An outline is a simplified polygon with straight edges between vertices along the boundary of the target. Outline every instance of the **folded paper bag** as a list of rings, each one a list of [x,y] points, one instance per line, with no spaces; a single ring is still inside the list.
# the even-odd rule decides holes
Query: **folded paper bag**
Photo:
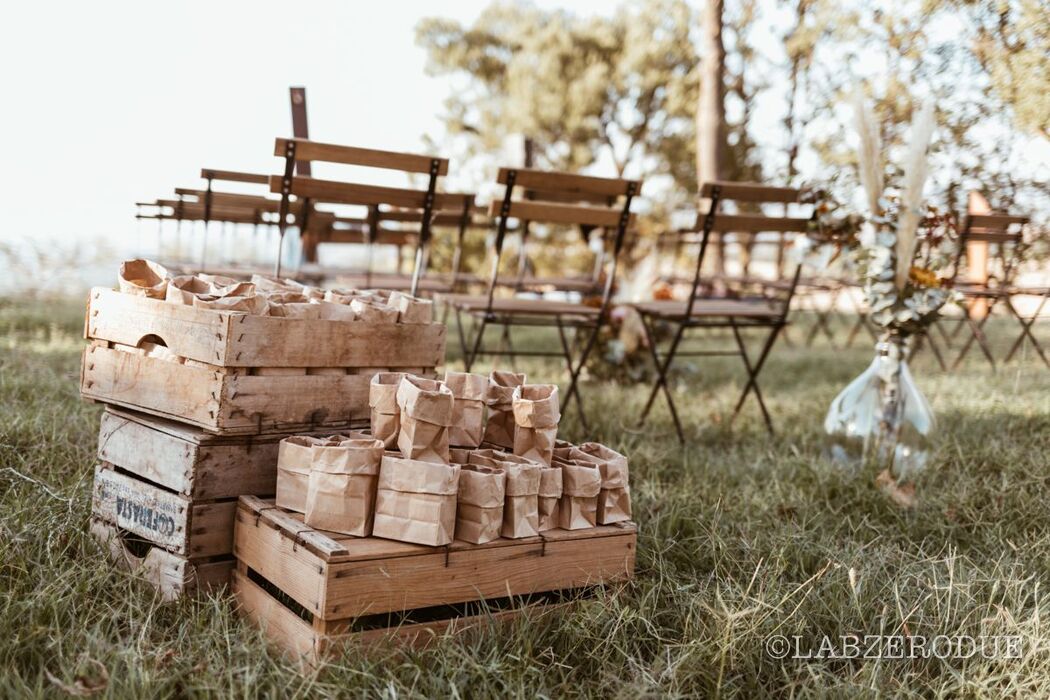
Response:
[[[628,473],[628,462],[625,456],[600,443],[586,442],[579,446],[580,451],[598,460],[598,466],[601,477],[601,485],[597,503],[597,524],[609,524],[631,520],[631,508]]]
[[[400,291],[392,291],[390,295],[387,304],[398,311],[397,322],[404,324],[431,324],[433,319],[433,301],[416,297]]]
[[[369,389],[370,422],[372,436],[384,442],[385,447],[389,449],[396,446],[400,427],[400,409],[398,408],[396,396],[398,386],[405,374],[398,372],[379,372],[372,377]]]
[[[556,385],[537,385],[521,385],[515,388],[512,400],[513,413],[515,422],[513,453],[547,465],[551,465],[560,415],[558,389]]]
[[[213,295],[213,285],[196,275],[180,275],[169,280],[166,290],[165,300],[173,303],[192,306],[194,297],[200,295]]]
[[[512,449],[515,429],[513,411],[513,395],[515,388],[525,383],[527,375],[506,371],[495,370],[489,375],[485,398],[485,403],[488,408],[488,417],[483,438],[484,443],[503,448]]]
[[[363,436],[358,436],[311,446],[311,465],[305,509],[305,523],[314,528],[356,536],[367,536],[371,533],[379,466],[385,450],[381,441]]]
[[[444,380],[454,396],[452,420],[449,432],[449,445],[465,447],[479,447],[482,441],[484,429],[484,400],[487,387],[487,379],[484,375],[447,371]]]
[[[559,524],[562,529],[571,530],[593,528],[596,524],[597,499],[600,490],[601,476],[597,466],[592,462],[571,461],[558,459],[555,463],[562,468],[563,488],[563,495],[559,504]]]
[[[374,323],[396,323],[398,318],[398,310],[383,303],[369,300],[361,297],[355,297],[350,302],[350,307],[354,312],[358,320]]]
[[[123,261],[120,266],[118,279],[119,290],[123,293],[164,300],[170,275],[166,268],[153,261],[141,259]]]
[[[310,436],[291,436],[279,442],[275,502],[278,507],[302,513],[306,511],[306,504],[312,460],[312,447],[317,444],[339,441],[337,437],[323,439]]]
[[[500,469],[495,467],[468,464],[461,467],[459,485],[455,535],[456,539],[475,544],[481,544],[499,538],[502,527],[505,495],[506,474]]]
[[[506,475],[506,494],[503,513],[503,524],[501,528],[501,536],[508,538],[520,538],[534,536],[539,533],[539,521],[538,498],[541,474],[543,465],[515,455],[489,449],[473,451],[470,457],[471,464],[500,468]]]
[[[373,536],[432,546],[448,545],[453,541],[456,523],[456,506],[460,469],[459,465],[447,465],[402,458],[387,453],[383,458],[380,469],[373,530]]]
[[[270,308],[265,296],[257,294],[242,296],[233,296],[217,297],[213,295],[201,296],[195,296],[192,305],[196,308],[212,310],[244,313],[258,315],[266,315]]]
[[[397,445],[403,456],[410,459],[435,462],[448,463],[449,455],[448,428],[451,422],[454,399],[450,390],[443,382],[406,375],[399,382],[396,396],[400,414],[400,428],[397,440]]]
[[[538,530],[541,532],[554,529],[559,527],[559,503],[562,496],[563,487],[562,482],[562,469],[558,466],[545,467],[541,468],[538,498]]]

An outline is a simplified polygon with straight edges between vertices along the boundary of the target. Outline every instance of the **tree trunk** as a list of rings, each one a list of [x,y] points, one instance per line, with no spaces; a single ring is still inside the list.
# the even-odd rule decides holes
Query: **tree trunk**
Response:
[[[722,39],[723,0],[705,0],[701,21],[701,48],[700,85],[696,119],[697,145],[697,183],[701,186],[704,182],[721,179],[724,172],[726,145],[724,69],[725,71],[725,50]],[[716,243],[717,259],[716,264],[719,272],[724,274],[724,245],[720,236]]]

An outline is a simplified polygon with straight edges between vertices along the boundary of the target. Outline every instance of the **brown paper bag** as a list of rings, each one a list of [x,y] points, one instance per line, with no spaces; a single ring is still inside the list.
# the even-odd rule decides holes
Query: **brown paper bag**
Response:
[[[216,297],[212,295],[204,296],[195,296],[193,300],[193,306],[197,308],[221,311],[246,313],[258,315],[265,315],[270,308],[265,296],[257,294],[244,296],[236,296]]]
[[[585,442],[578,447],[580,451],[600,461],[598,465],[601,476],[601,483],[597,506],[597,524],[609,524],[631,520],[631,510],[627,457],[599,443]]]
[[[305,524],[318,529],[363,537],[371,534],[379,468],[384,452],[383,443],[379,440],[363,437],[347,438],[325,444],[314,444],[311,449],[311,468],[305,505]]]
[[[448,463],[449,459],[448,427],[452,418],[453,397],[449,387],[438,381],[405,375],[399,383],[396,396],[400,414],[400,428],[397,440],[398,447],[404,457],[424,461]]]
[[[391,291],[387,304],[398,311],[398,322],[405,324],[430,324],[433,320],[433,301],[416,297],[400,291]]]
[[[558,466],[542,467],[540,474],[540,483],[538,497],[538,531],[542,532],[559,527],[559,503],[563,493],[562,476],[562,469]]]
[[[119,290],[123,293],[159,299],[165,299],[168,282],[171,275],[163,266],[153,261],[141,259],[123,261],[120,266],[118,278]]]
[[[563,495],[559,504],[559,526],[563,529],[570,530],[596,527],[597,496],[600,490],[601,477],[597,464],[587,461],[564,460],[558,457],[555,464],[562,468]]]
[[[449,455],[450,463],[464,465],[469,464],[469,457],[472,451],[466,448],[450,447],[449,450]]]
[[[402,458],[388,453],[383,457],[380,469],[373,530],[373,536],[432,546],[448,545],[453,541],[456,524],[456,506],[460,465],[447,465]]]
[[[322,301],[315,304],[319,307],[320,318],[324,320],[347,321],[352,321],[356,320],[356,314],[350,306],[326,301]]]
[[[321,307],[317,304],[306,302],[278,303],[274,303],[271,296],[268,308],[270,316],[286,318],[311,319],[319,319],[321,316]]]
[[[323,443],[321,439],[310,436],[291,436],[279,442],[276,487],[276,498],[275,502],[278,507],[302,513],[305,512],[312,458],[312,446]]]
[[[526,375],[505,371],[495,370],[490,374],[484,402],[488,408],[488,416],[483,439],[484,443],[502,448],[511,449],[514,443],[513,393],[515,388],[525,383]]]
[[[300,285],[292,280],[282,278],[278,278],[270,275],[254,274],[250,277],[250,282],[254,285],[258,293],[285,292],[296,293],[300,292]]]
[[[400,410],[398,406],[396,396],[398,386],[405,374],[400,372],[378,372],[371,379],[369,394],[370,420],[372,436],[382,441],[387,449],[395,447],[397,443],[400,426]]]
[[[452,421],[449,431],[449,445],[477,448],[481,443],[484,431],[484,401],[488,380],[484,375],[447,371],[444,381],[451,391],[454,397]]]
[[[166,290],[165,297],[166,301],[178,304],[191,306],[195,297],[199,295],[209,295],[213,293],[213,285],[196,275],[178,275],[169,280]]]
[[[560,408],[557,385],[521,385],[515,388],[512,401],[515,426],[513,445],[513,453],[547,465],[551,464],[560,416]]]
[[[357,320],[374,323],[396,323],[398,318],[398,310],[383,303],[372,301],[359,297],[354,297],[350,303],[350,307],[355,313]]]
[[[455,539],[476,544],[481,544],[499,538],[503,522],[506,475],[501,469],[494,467],[468,464],[463,466],[460,472],[455,535]]]
[[[539,525],[538,496],[543,465],[518,456],[490,449],[472,451],[469,463],[499,468],[506,474],[506,495],[504,506],[501,536],[508,538],[520,538],[538,535]]]

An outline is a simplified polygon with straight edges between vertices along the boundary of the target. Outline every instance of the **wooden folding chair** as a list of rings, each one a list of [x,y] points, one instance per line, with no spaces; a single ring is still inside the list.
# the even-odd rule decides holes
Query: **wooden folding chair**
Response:
[[[496,355],[546,357],[563,356],[570,378],[569,387],[562,399],[564,412],[575,397],[582,424],[586,427],[586,416],[578,385],[579,377],[603,327],[608,322],[617,271],[627,229],[633,220],[629,207],[642,186],[639,181],[596,177],[530,169],[500,168],[497,183],[504,185],[503,199],[490,204],[490,215],[497,217],[497,230],[493,245],[492,266],[486,294],[479,296],[460,294],[445,295],[441,299],[454,310],[465,364],[469,372],[479,357]],[[607,261],[601,303],[597,306],[563,300],[498,296],[497,290],[508,291],[513,295],[521,289],[519,275],[514,275],[512,280],[501,279],[500,269],[509,222],[512,218],[522,222],[539,222],[556,225],[596,227],[612,234],[612,254]],[[509,342],[511,328],[516,326],[553,327],[558,331],[562,351],[516,350]],[[491,348],[484,344],[485,329],[492,326],[502,327],[505,347]],[[578,339],[586,335],[582,348],[574,358],[566,331],[571,329]],[[472,337],[468,338],[464,323],[465,316],[473,320]],[[515,187],[523,188],[528,198],[514,199]],[[605,204],[594,204],[595,198],[601,198]]]
[[[287,216],[293,196],[303,202],[304,216],[310,211],[310,204],[319,202],[365,206],[376,212],[382,207],[397,207],[421,210],[419,230],[409,292],[416,295],[425,267],[426,252],[430,237],[432,215],[437,211],[462,208],[466,199],[473,201],[473,195],[452,195],[437,192],[438,178],[448,173],[448,160],[443,158],[322,143],[296,138],[276,138],[274,155],[285,158],[284,175],[270,177],[270,190],[281,195],[278,223],[280,238],[275,274],[280,277],[281,263],[280,249],[288,223]],[[320,161],[399,171],[428,176],[427,187],[422,190],[318,179],[294,174],[296,161]]]
[[[963,307],[964,317],[951,337],[964,325],[969,328],[970,334],[953,364],[952,369],[959,367],[975,341],[994,370],[996,365],[984,327],[998,301],[1009,299],[1011,286],[1018,266],[1023,234],[1020,227],[1028,222],[1028,217],[1003,214],[971,214],[966,216],[961,230],[952,279],[952,285],[964,296]],[[994,257],[998,262],[998,273],[980,281],[969,281],[959,276],[964,266],[962,262],[970,243],[986,243],[990,248],[995,247]],[[975,312],[979,305],[982,309],[982,313]]]
[[[1008,363],[1028,339],[1036,352],[1046,365],[1050,369],[1050,361],[1032,331],[1032,327],[1040,317],[1050,298],[1050,287],[1043,288],[1013,288],[1004,300],[1008,310],[1021,326],[1021,332],[1011,347],[1003,362]],[[1040,298],[1034,310],[1026,315],[1019,312],[1013,302],[1013,298],[1019,296],[1032,296]]]
[[[749,377],[734,409],[731,421],[736,418],[749,394],[755,395],[768,430],[773,431],[772,421],[756,381],[778,337],[786,325],[802,266],[796,265],[788,285],[766,285],[761,296],[730,298],[705,297],[702,268],[707,250],[714,234],[727,231],[762,232],[804,232],[810,217],[769,217],[755,214],[737,215],[718,213],[719,205],[727,200],[755,203],[790,203],[799,201],[800,191],[792,188],[774,187],[751,183],[712,182],[703,184],[700,195],[710,200],[709,214],[699,214],[693,231],[701,235],[690,293],[686,301],[662,300],[632,304],[642,318],[657,376],[640,418],[640,424],[644,424],[660,391],[664,395],[680,442],[685,442],[684,431],[667,382],[668,373],[676,357],[697,356],[739,356]],[[688,330],[731,328],[736,348],[729,350],[685,350],[680,348]],[[741,332],[749,329],[764,329],[766,336],[756,360],[748,354]],[[656,323],[668,323],[675,329],[668,348],[661,354],[657,346]]]

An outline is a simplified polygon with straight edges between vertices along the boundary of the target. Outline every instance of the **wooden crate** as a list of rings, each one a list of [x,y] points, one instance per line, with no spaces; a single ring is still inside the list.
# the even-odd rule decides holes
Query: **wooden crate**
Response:
[[[80,387],[83,397],[196,426],[213,433],[225,435],[286,434],[319,430],[340,430],[367,425],[369,381],[377,371],[402,370],[430,377],[444,360],[446,330],[443,324],[386,324],[269,317],[206,310],[94,288],[90,296],[84,333],[89,342],[83,356]],[[147,343],[165,346],[179,361],[147,356],[135,350]]]
[[[115,565],[142,578],[157,588],[164,600],[173,600],[182,596],[201,594],[218,591],[229,584],[235,561],[231,556],[192,559],[174,554],[112,524],[94,517],[90,524],[90,532],[106,549],[111,559]]]
[[[457,541],[448,547],[428,547],[375,538],[356,538],[314,530],[303,523],[300,515],[277,509],[271,500],[242,496],[236,512],[234,546],[237,567],[233,579],[233,591],[246,616],[264,628],[277,644],[296,655],[314,656],[328,652],[356,633],[362,619],[388,614],[525,596],[570,592],[628,579],[633,575],[636,544],[636,527],[632,522],[575,531],[553,530],[536,537],[515,540],[499,539],[479,546]],[[397,633],[417,636],[428,630],[475,628],[492,615],[476,615],[400,625]],[[391,630],[380,628],[367,634],[389,634]]]

